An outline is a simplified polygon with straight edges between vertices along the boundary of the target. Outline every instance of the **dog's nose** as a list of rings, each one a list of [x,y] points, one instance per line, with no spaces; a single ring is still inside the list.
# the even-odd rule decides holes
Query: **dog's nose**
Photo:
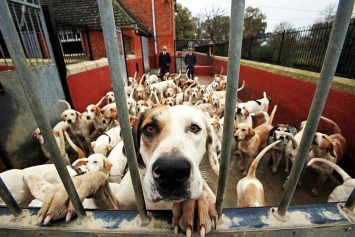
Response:
[[[159,158],[153,165],[152,169],[154,180],[158,183],[161,188],[166,189],[178,188],[183,186],[188,180],[190,176],[191,168],[191,164],[184,158]]]
[[[241,114],[241,108],[237,108],[237,114]]]

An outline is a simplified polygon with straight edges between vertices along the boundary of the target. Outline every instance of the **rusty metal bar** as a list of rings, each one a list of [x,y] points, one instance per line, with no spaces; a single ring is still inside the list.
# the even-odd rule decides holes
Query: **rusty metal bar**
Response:
[[[22,213],[22,210],[15,200],[3,181],[1,177],[0,178],[0,196],[1,198],[14,216],[17,217]]]
[[[227,79],[226,100],[228,102],[225,106],[224,122],[222,142],[221,162],[219,174],[216,204],[217,213],[220,219],[223,209],[223,201],[225,194],[226,185],[230,160],[231,149],[233,136],[234,124],[234,120],[236,103],[238,86],[241,56],[241,51],[243,31],[245,1],[232,0],[231,7],[230,42],[229,40],[228,59],[228,70]]]
[[[100,14],[106,49],[110,70],[111,80],[113,85],[113,89],[115,97],[116,105],[119,110],[118,116],[120,121],[122,136],[125,148],[129,168],[135,194],[139,214],[143,225],[147,224],[149,220],[144,200],[143,192],[134,145],[130,124],[124,87],[124,78],[120,60],[117,35],[113,11],[112,0],[98,0]]]
[[[298,151],[295,159],[295,163],[290,173],[290,178],[283,194],[277,213],[283,217],[286,213],[295,190],[302,171],[315,133],[319,123],[320,117],[323,111],[326,101],[340,56],[342,47],[343,46],[355,0],[340,0],[335,19],[334,25],[321,71],[319,80],[309,113],[304,131],[305,136],[302,137]]]
[[[23,49],[13,21],[9,22],[4,19],[12,19],[8,6],[6,1],[0,1],[0,22],[3,22],[0,26],[5,42],[11,42],[11,45],[7,43],[7,47],[11,56],[18,75],[20,79],[20,83],[25,94],[36,122],[47,144],[47,146],[60,177],[68,193],[69,197],[72,202],[76,212],[79,217],[84,217],[86,213],[80,200],[60,152],[57,144],[53,135],[51,127],[40,100],[38,88],[34,86],[31,80],[36,78],[32,74],[30,69],[26,61],[26,57]],[[4,26],[6,21],[6,27]]]

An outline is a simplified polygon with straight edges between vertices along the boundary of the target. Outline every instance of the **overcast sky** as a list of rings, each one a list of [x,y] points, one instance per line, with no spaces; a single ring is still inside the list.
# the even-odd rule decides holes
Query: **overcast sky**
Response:
[[[322,17],[320,12],[324,10],[328,4],[333,4],[337,7],[339,0],[266,0],[246,0],[246,7],[250,6],[259,8],[261,12],[266,14],[267,20],[267,32],[274,30],[274,26],[284,21],[291,22],[295,28],[306,26],[313,24],[315,20]],[[208,10],[212,7],[218,7],[230,15],[231,4],[231,0],[204,0],[200,1],[194,0],[177,0],[177,2],[190,10],[193,16],[197,16],[206,9]]]

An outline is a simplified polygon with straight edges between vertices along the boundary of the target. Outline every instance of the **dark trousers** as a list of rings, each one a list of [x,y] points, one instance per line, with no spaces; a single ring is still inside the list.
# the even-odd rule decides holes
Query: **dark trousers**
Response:
[[[194,66],[187,66],[187,69],[185,70],[188,70],[188,78],[193,79],[194,75]]]
[[[163,76],[166,74],[164,73],[170,72],[170,70],[169,66],[164,66],[160,68],[160,78],[163,79]]]

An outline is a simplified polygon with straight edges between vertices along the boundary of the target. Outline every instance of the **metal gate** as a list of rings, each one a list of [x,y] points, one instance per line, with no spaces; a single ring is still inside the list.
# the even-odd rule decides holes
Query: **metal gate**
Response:
[[[27,93],[35,94],[48,119],[50,124],[54,125],[58,122],[61,111],[58,101],[60,99],[65,99],[63,89],[55,62],[44,19],[42,10],[38,0],[27,1],[13,0],[1,1],[0,6],[0,32],[5,42],[0,45],[0,65],[0,82],[3,88],[0,97],[0,107],[2,111],[0,114],[0,129],[3,133],[0,137],[1,156],[8,168],[23,168],[34,165],[42,164],[45,159],[36,141],[31,141],[31,134],[38,126],[33,113],[41,112],[41,108],[34,108],[27,99]],[[36,159],[27,159],[23,156],[36,157]],[[27,84],[34,85],[28,88]],[[1,52],[9,52],[7,54]]]
[[[223,202],[230,155],[232,135],[230,131],[233,126],[240,66],[241,48],[243,24],[242,25],[245,1],[232,0],[232,4],[231,23],[230,35],[228,77],[235,79],[227,82],[226,100],[230,102],[226,104],[224,125],[224,131],[222,141],[221,163],[216,202],[217,215],[220,219],[222,214],[231,221],[224,226],[218,223],[217,230],[211,232],[209,236],[285,236],[296,235],[313,236],[322,234],[322,236],[354,236],[354,223],[355,190],[345,203],[331,203],[288,207],[306,157],[305,152],[309,149],[314,132],[320,118],[335,70],[344,38],[345,23],[350,19],[350,7],[355,1],[340,1],[336,19],[337,24],[328,48],[323,68],[314,98],[304,133],[308,135],[301,142],[294,167],[291,172],[289,182],[285,189],[283,197],[278,207],[242,208],[223,209]],[[56,223],[49,227],[40,227],[33,222],[32,216],[35,216],[35,210],[31,209],[20,218],[9,221],[9,210],[0,209],[0,213],[4,221],[0,222],[0,232],[9,236],[49,235],[54,236],[79,236],[90,235],[115,236],[119,235],[130,236],[160,236],[173,235],[174,231],[170,226],[158,223],[150,228],[144,228],[138,225],[126,230],[121,225],[124,220],[133,223],[138,214],[143,224],[149,222],[149,216],[145,207],[134,148],[128,115],[123,82],[117,78],[122,78],[122,71],[119,62],[117,67],[110,67],[110,71],[117,105],[120,110],[119,116],[122,134],[137,203],[138,211],[95,211],[91,212],[90,218],[84,218],[86,214],[76,193],[70,183],[71,179],[63,179],[61,174],[66,170],[60,163],[60,156],[54,157],[55,164],[79,218],[73,225],[60,223]],[[102,22],[106,48],[110,65],[117,65],[119,58],[116,35],[113,17],[112,1],[106,0],[99,0],[100,15]],[[308,223],[296,224],[298,215],[290,219],[286,214],[287,210],[291,213],[300,212],[309,217]],[[150,212],[156,220],[171,221],[171,213],[160,211]],[[13,205],[7,205],[13,215],[19,216],[22,210]],[[38,105],[36,98],[28,97],[33,111],[37,109],[32,104]],[[23,64],[15,64],[16,69],[27,69]],[[266,218],[273,222],[268,225],[262,220]],[[28,78],[21,72],[20,80]],[[7,4],[2,1],[0,6],[1,10]],[[44,134],[45,139],[50,138],[52,134]],[[41,116],[36,117],[36,121],[41,119]],[[4,11],[0,11],[2,19]],[[30,83],[25,85],[31,87]],[[30,69],[24,72],[29,73]],[[43,123],[43,127],[47,126]]]

